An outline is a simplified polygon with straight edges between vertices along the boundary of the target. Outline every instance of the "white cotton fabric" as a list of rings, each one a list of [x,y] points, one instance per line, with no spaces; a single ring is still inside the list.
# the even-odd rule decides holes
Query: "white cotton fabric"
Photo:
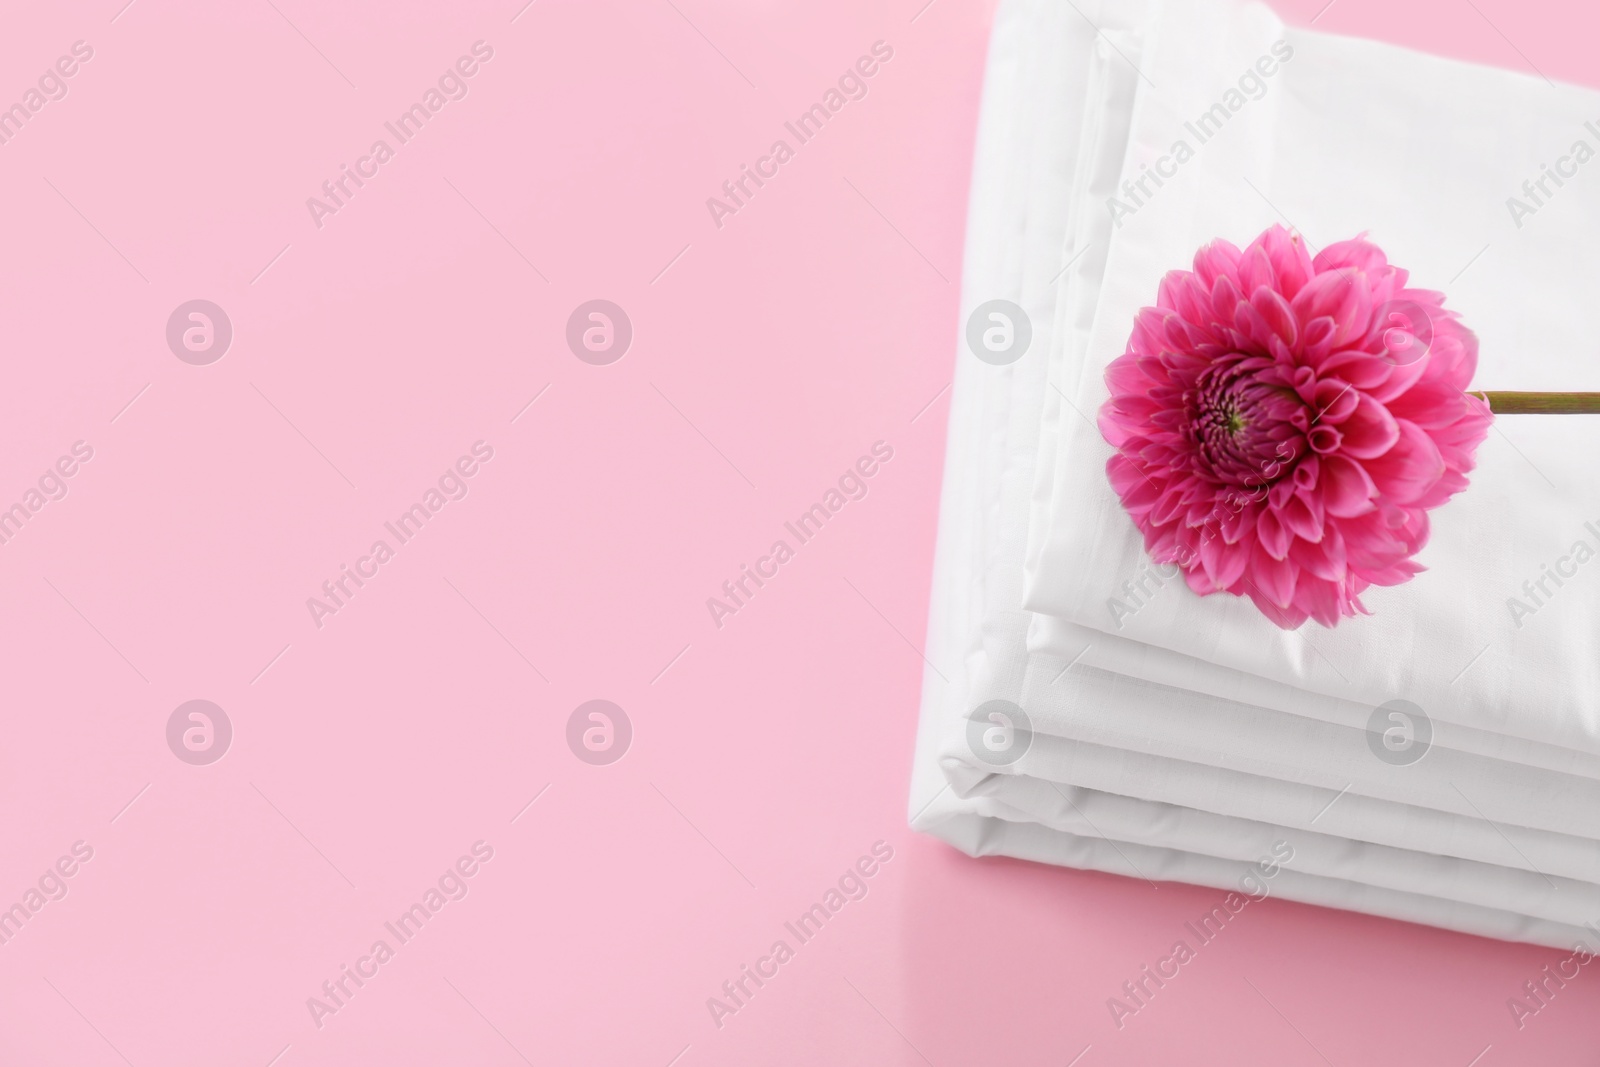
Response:
[[[1085,358],[1064,390],[1090,418],[1106,398],[1104,367],[1123,351],[1135,311],[1153,301],[1161,274],[1191,262],[1195,249],[1221,235],[1241,245],[1270,224],[1288,221],[1316,247],[1366,231],[1422,287],[1441,289],[1482,341],[1477,385],[1503,389],[1593,389],[1600,377],[1584,310],[1599,266],[1600,168],[1579,172],[1518,228],[1506,200],[1581,139],[1600,145],[1584,123],[1600,128],[1600,94],[1367,42],[1286,29],[1263,8],[1197,0],[1171,3],[1155,33],[1132,135],[1124,177],[1156,162],[1210,105],[1280,39],[1294,48],[1260,99],[1251,101],[1116,232]],[[1585,523],[1600,525],[1600,480],[1592,474],[1600,421],[1588,417],[1504,416],[1481,448],[1470,489],[1433,514],[1433,536],[1418,558],[1429,570],[1407,584],[1363,594],[1372,616],[1288,633],[1271,624],[1246,600],[1225,595],[1201,598],[1169,588],[1117,627],[1106,605],[1145,562],[1142,543],[1103,474],[1109,448],[1088,421],[1064,419],[1048,504],[1035,517],[1041,544],[1028,578],[1027,606],[1039,612],[1308,690],[1371,705],[1404,696],[1439,721],[1596,754],[1600,746],[1600,565],[1563,565],[1575,573],[1540,606],[1523,590],[1580,539],[1600,548]],[[1517,619],[1507,603],[1515,596],[1535,612]]]
[[[1119,635],[1105,632],[1083,589],[1120,581],[1138,566],[1137,538],[1096,505],[1074,510],[1072,493],[1110,495],[1101,473],[1106,451],[1090,427],[1107,329],[1106,306],[1139,290],[1124,262],[1144,262],[1121,245],[1169,197],[1172,216],[1160,226],[1194,229],[1225,199],[1208,174],[1182,195],[1182,182],[1214,156],[1222,169],[1266,147],[1227,150],[1223,137],[1280,89],[1285,99],[1312,90],[1320,64],[1378,46],[1338,41],[1331,59],[1305,64],[1310,81],[1274,83],[1122,229],[1113,229],[1104,202],[1172,114],[1185,114],[1184,84],[1204,85],[1205,106],[1277,39],[1287,38],[1296,54],[1280,75],[1331,39],[1314,37],[1309,48],[1263,9],[1203,2],[1081,5],[1078,12],[1043,0],[1006,0],[996,19],[973,182],[962,312],[996,297],[1025,307],[1035,330],[1029,354],[1005,368],[958,355],[929,635],[926,683],[911,801],[912,822],[973,854],[1001,853],[1149,878],[1234,888],[1249,866],[1288,841],[1296,852],[1272,890],[1284,897],[1506,938],[1564,946],[1586,936],[1581,924],[1600,918],[1600,759],[1563,733],[1497,729],[1513,716],[1436,715],[1434,749],[1418,765],[1394,768],[1367,748],[1366,720],[1373,706],[1346,690],[1321,691],[1302,678],[1225,660],[1215,649],[1245,650],[1216,631],[1238,620],[1187,623],[1208,628],[1192,645],[1159,625],[1163,602],[1198,598],[1170,584]],[[998,769],[974,757],[966,738],[966,715],[986,699],[1008,698],[1027,710],[1035,730],[1032,746],[1018,763]],[[1246,232],[1226,221],[1158,271],[1183,263],[1203,241],[1223,233],[1254,234],[1272,220],[1253,218]],[[1116,558],[1113,534],[1129,535],[1135,549],[1131,564]],[[1512,77],[1451,64],[1456,77]]]

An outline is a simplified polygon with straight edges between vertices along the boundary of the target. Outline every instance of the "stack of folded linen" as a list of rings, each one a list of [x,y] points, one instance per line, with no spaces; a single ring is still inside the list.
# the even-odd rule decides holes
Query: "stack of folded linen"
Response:
[[[1498,416],[1465,489],[1435,512],[1417,578],[1362,594],[1369,615],[1282,630],[1245,597],[1194,594],[1174,567],[1154,561],[1106,477],[1111,448],[1096,427],[1108,365],[1124,352],[1139,307],[1154,304],[1161,278],[1218,237],[1243,246],[1275,223],[1291,228],[1313,250],[1366,232],[1421,288],[1442,290],[1482,345],[1473,388],[1580,390],[1600,387],[1588,313],[1600,252],[1600,94],[1381,45],[1286,27],[1264,6],[1223,0],[1002,0],[994,31],[974,168],[961,323],[910,813],[912,824],[965,850],[1238,891],[1269,866],[1274,896],[1561,948],[1595,941],[1600,922],[1600,562],[1599,417]]]

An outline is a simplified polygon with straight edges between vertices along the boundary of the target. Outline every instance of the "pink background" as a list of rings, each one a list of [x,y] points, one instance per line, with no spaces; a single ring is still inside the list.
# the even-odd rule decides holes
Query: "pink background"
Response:
[[[0,1064],[720,1064],[1589,1064],[1600,1030],[1600,979],[1586,972],[1519,1032],[1505,1001],[1562,954],[1271,901],[1251,908],[1119,1032],[1105,1004],[1219,894],[1007,861],[973,861],[906,830],[905,810],[956,324],[967,187],[992,0],[664,0],[322,5],[299,0],[98,0],[13,11],[0,38],[0,102],[17,99],[78,39],[95,54],[0,152],[0,189],[10,205],[0,263],[6,378],[0,397],[0,508],[11,504],[80,439],[95,455],[0,551],[6,737],[0,751],[0,908],[20,899],[80,839],[94,855],[0,951]],[[1598,86],[1592,16],[1552,0],[1336,0],[1316,25]],[[881,38],[895,53],[854,101],[719,230],[704,203]],[[719,630],[704,605],[878,439],[895,453],[854,501]],[[304,204],[480,38],[494,59],[319,230]],[[705,1005],[841,875],[880,839],[895,852],[853,901],[719,1029]],[[319,630],[305,604],[480,439],[494,459]],[[320,1029],[305,1004],[435,881],[480,839],[495,856]],[[163,337],[172,309],[195,297],[216,301],[233,320],[232,348],[208,367],[179,362]],[[191,767],[166,747],[167,717],[189,699],[214,700],[233,722],[233,746],[218,763]],[[625,308],[635,339],[619,363],[589,366],[565,347],[568,314],[595,297]],[[596,697],[624,708],[635,734],[620,762],[591,767],[567,748],[567,716]],[[1284,17],[1306,23],[1324,0],[1282,0]]]

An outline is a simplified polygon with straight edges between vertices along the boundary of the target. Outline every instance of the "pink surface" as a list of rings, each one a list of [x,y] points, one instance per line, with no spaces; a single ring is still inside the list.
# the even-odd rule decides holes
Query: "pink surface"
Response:
[[[973,861],[905,829],[905,809],[952,362],[970,157],[992,3],[671,1],[316,5],[300,0],[111,0],[14,11],[0,42],[0,97],[19,100],[79,40],[94,51],[0,149],[7,218],[0,313],[9,348],[0,411],[0,507],[39,505],[0,548],[7,733],[0,755],[0,903],[40,904],[0,948],[0,1064],[708,1064],[1591,1063],[1600,981],[1585,971],[1519,1031],[1505,1002],[1562,954],[1271,901],[1253,907],[1118,1030],[1105,1004],[1220,894],[1006,861]],[[1593,18],[1555,2],[1337,0],[1317,25],[1594,84]],[[840,114],[718,227],[705,204],[880,39],[894,51]],[[705,606],[878,441],[893,449],[852,503],[718,627]],[[568,316],[592,299],[625,308],[633,338],[620,361],[568,349]],[[190,352],[165,336],[174,308],[211,300],[232,320],[230,347]],[[706,1002],[783,939],[795,949],[737,1013],[715,1020]],[[808,942],[785,929],[880,843],[848,905]],[[385,130],[481,40],[493,55],[444,80],[439,109],[406,144]],[[331,214],[305,204],[383,138],[393,150]],[[349,965],[369,974],[328,1012],[307,1007]],[[405,543],[386,528],[417,502],[438,507]],[[195,699],[221,707],[233,734],[221,760],[222,729],[183,711]],[[388,929],[416,902],[438,908],[403,940]],[[367,572],[336,601],[321,592],[347,565]],[[1323,3],[1284,0],[1285,17],[1304,23]]]

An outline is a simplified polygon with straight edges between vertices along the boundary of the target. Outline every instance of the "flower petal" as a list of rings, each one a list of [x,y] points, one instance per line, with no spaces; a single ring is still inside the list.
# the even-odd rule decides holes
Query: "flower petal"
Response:
[[[1377,495],[1377,487],[1363,466],[1343,455],[1322,456],[1320,486],[1326,513],[1336,517],[1352,517],[1373,510],[1372,498]]]
[[[1258,550],[1251,559],[1249,579],[1270,602],[1281,608],[1288,608],[1292,604],[1297,577],[1297,569],[1290,561],[1275,559],[1263,550]]]
[[[1375,458],[1387,452],[1399,439],[1400,431],[1397,422],[1384,405],[1362,393],[1354,412],[1338,427],[1343,436],[1342,449],[1344,455],[1363,460]]]
[[[1446,468],[1440,451],[1426,432],[1410,420],[1395,420],[1399,433],[1395,445],[1377,459],[1368,460],[1364,465],[1372,481],[1386,498],[1397,503],[1408,503],[1421,498],[1442,475]]]
[[[1269,508],[1262,511],[1258,519],[1256,530],[1261,547],[1275,560],[1284,560],[1288,555],[1293,536],[1284,525],[1275,509]]]

